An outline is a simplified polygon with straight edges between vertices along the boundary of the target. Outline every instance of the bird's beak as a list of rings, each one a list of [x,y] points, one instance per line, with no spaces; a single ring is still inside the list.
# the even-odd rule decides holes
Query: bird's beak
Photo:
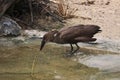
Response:
[[[43,39],[41,43],[40,50],[40,52],[43,48],[46,42],[44,39]]]

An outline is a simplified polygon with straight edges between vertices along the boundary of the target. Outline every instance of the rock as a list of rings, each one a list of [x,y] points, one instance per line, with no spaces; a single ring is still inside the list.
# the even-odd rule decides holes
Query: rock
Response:
[[[23,33],[23,35],[28,37],[29,38],[34,38],[32,37],[36,38],[34,37],[38,38],[42,38],[43,36],[46,32],[44,31],[32,30],[25,30]]]
[[[7,17],[2,17],[0,21],[0,36],[12,36],[10,37],[14,36],[17,36],[21,34],[21,27],[13,20]]]
[[[54,76],[55,80],[61,80],[63,78],[59,75],[55,75],[57,76]]]

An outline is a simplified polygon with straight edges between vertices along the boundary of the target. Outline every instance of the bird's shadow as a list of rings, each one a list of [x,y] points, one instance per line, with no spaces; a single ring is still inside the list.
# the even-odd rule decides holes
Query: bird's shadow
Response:
[[[79,50],[76,52],[72,54],[71,53],[70,51],[69,53],[69,49],[66,49],[65,53],[63,53],[63,57],[68,58],[69,58],[79,55],[83,55],[84,52],[82,52]]]
[[[90,52],[83,51],[79,49],[78,51],[71,55],[71,53],[67,51],[69,51],[69,49],[65,49],[67,50],[63,53],[63,57],[68,58],[77,57],[82,56],[86,56],[84,55],[88,56],[93,55],[93,53],[88,53]],[[94,55],[95,55],[96,54],[94,54]]]
[[[101,44],[102,43],[94,42],[90,42],[86,44],[97,45]]]

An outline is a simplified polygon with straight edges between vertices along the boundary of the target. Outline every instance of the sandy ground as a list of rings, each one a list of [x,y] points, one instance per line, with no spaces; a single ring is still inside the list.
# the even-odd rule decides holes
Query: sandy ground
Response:
[[[120,41],[120,10],[119,5],[120,7],[120,1],[118,0],[88,0],[90,1],[94,1],[96,2],[92,5],[87,6],[85,5],[80,5],[81,3],[87,1],[85,0],[69,0],[69,5],[73,5],[69,7],[73,8],[77,8],[78,10],[79,11],[75,12],[75,15],[79,17],[75,18],[74,18],[67,20],[67,22],[66,26],[70,26],[80,24],[93,24],[98,25],[100,26],[102,31],[101,33],[96,35],[96,37],[100,38],[101,39],[108,39],[118,41]],[[104,5],[108,2],[111,2],[107,5]]]

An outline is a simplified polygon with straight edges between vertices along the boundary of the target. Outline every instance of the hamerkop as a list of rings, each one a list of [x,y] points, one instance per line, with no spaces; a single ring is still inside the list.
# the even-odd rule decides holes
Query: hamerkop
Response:
[[[79,50],[79,46],[76,44],[79,42],[89,42],[96,41],[96,38],[93,38],[95,34],[99,32],[100,31],[101,31],[99,26],[95,25],[83,25],[81,23],[80,25],[64,28],[63,28],[60,30],[59,31],[55,30],[49,32],[44,35],[42,40],[40,49],[41,51],[44,46],[46,42],[54,42],[60,44],[70,44],[71,48],[70,55],[72,55],[77,51]],[[73,50],[73,45],[71,44],[75,44],[77,47],[77,49]]]

